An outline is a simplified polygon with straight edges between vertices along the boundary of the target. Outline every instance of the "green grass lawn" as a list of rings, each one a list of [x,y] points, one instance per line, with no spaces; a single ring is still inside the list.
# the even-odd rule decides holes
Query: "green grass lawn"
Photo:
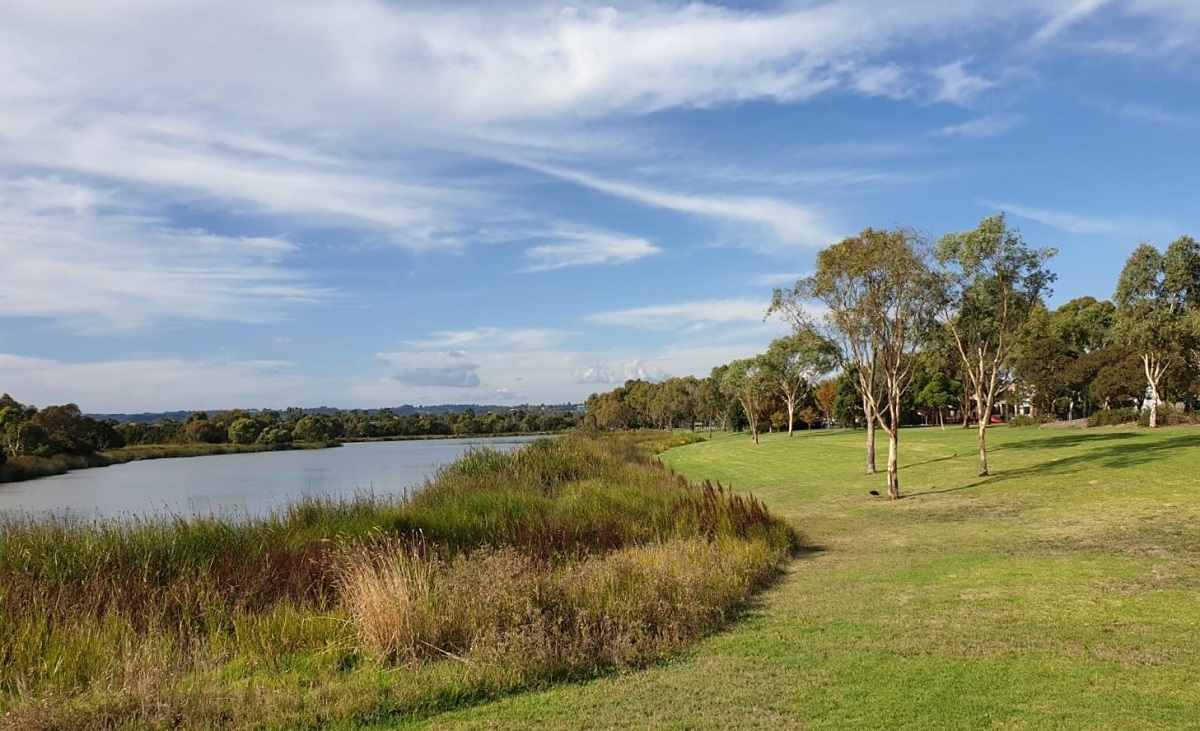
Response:
[[[863,475],[862,432],[835,431],[766,436],[757,448],[743,434],[683,447],[662,455],[667,464],[693,479],[710,478],[761,497],[774,512],[791,519],[809,547],[743,621],[663,666],[590,682],[533,692],[392,728],[633,729],[848,729],[1061,729],[1200,728],[1200,430],[1196,429],[1049,429],[996,427],[989,432],[991,477],[978,478],[974,430],[924,428],[901,432],[901,502],[869,496],[870,489],[885,492],[885,477]]]

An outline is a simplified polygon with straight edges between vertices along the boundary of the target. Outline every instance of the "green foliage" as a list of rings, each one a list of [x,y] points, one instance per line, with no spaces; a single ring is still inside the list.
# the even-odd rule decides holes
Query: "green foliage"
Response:
[[[1113,426],[1137,423],[1143,412],[1131,407],[1124,407],[1120,408],[1104,409],[1095,412],[1089,416],[1087,422],[1089,427]]]
[[[251,444],[257,442],[265,428],[262,424],[251,418],[247,417],[242,417],[230,423],[228,430],[228,434],[230,442],[236,444]]]
[[[768,418],[772,410],[776,389],[776,382],[763,357],[733,360],[724,372],[720,386],[727,398],[739,404],[748,422],[754,442],[758,441],[760,422]]]
[[[971,385],[978,415],[989,415],[1004,381],[1005,370],[1027,322],[1040,305],[1057,276],[1044,266],[1057,253],[1054,248],[1031,249],[1024,242],[1018,230],[1009,227],[1003,215],[985,218],[976,229],[947,235],[938,242],[936,255],[944,289],[943,317],[954,339],[961,359],[966,382]],[[980,417],[979,442],[979,475],[988,475],[986,445],[986,419]],[[1066,365],[1055,359],[1052,371],[1060,370]],[[1051,340],[1040,344],[1052,348],[1056,341]],[[1050,373],[1046,378],[1057,378],[1057,373]]]
[[[1200,311],[1200,244],[1190,237],[1184,236],[1171,243],[1164,255],[1148,243],[1141,244],[1133,252],[1122,270],[1114,297],[1116,308],[1114,330],[1117,340],[1139,354],[1143,360],[1147,384],[1151,392],[1149,419],[1150,426],[1156,426],[1160,383],[1167,370],[1180,360],[1179,352],[1194,350],[1196,345],[1194,324]]]
[[[1052,414],[1047,414],[1039,416],[1034,416],[1019,414],[1011,418],[1010,425],[1016,427],[1022,427],[1035,426],[1054,422],[1057,418]]]

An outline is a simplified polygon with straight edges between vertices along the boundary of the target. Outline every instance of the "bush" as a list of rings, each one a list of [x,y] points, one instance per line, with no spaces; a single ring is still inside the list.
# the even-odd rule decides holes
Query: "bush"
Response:
[[[1042,415],[1038,416],[1022,415],[1016,415],[1010,420],[1010,425],[1015,427],[1034,426],[1053,422],[1057,420],[1056,415]]]
[[[1190,414],[1180,411],[1172,411],[1166,415],[1164,422],[1166,425],[1173,426],[1189,425],[1198,423],[1196,414]]]
[[[1087,423],[1089,427],[1110,426],[1137,423],[1141,415],[1137,409],[1130,407],[1100,410],[1090,415]],[[1148,412],[1145,417],[1148,424]]]

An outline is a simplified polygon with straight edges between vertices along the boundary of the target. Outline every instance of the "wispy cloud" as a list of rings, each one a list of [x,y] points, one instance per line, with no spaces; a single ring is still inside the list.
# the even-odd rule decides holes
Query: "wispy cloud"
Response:
[[[649,330],[693,330],[713,325],[746,322],[762,322],[769,301],[750,298],[736,298],[686,302],[639,307],[595,314],[586,318],[591,324]]]
[[[441,331],[432,333],[430,339],[405,342],[406,346],[420,350],[455,350],[475,348],[488,350],[514,348],[535,349],[555,346],[568,337],[569,333],[558,330],[539,328],[522,328],[480,327],[467,330],[453,331]]]
[[[753,286],[762,287],[780,287],[794,285],[799,278],[804,275],[800,273],[769,273],[756,276],[750,282]]]
[[[556,232],[553,237],[564,240],[560,243],[549,243],[531,247],[525,251],[526,258],[535,262],[524,269],[533,272],[548,271],[567,267],[620,264],[632,262],[662,252],[659,248],[642,238],[616,235],[598,232]]]
[[[958,124],[944,127],[935,134],[946,137],[981,138],[996,136],[1015,128],[1023,121],[1018,117],[1005,117],[983,116]]]
[[[1042,44],[1054,39],[1070,27],[1083,21],[1105,7],[1113,4],[1113,0],[1078,0],[1065,8],[1053,14],[1051,18],[1041,26],[1031,39],[1035,43]]]
[[[937,85],[933,95],[934,101],[963,105],[969,104],[985,91],[997,86],[998,82],[966,71],[967,60],[959,60],[936,68],[930,72]]]
[[[832,228],[815,209],[767,197],[725,196],[687,194],[661,190],[638,184],[607,179],[587,173],[525,161],[514,162],[553,177],[647,206],[754,227],[771,232],[779,241],[810,246],[821,246],[839,238]]]
[[[1167,110],[1160,107],[1132,102],[1117,103],[1110,100],[1105,100],[1096,103],[1101,110],[1129,120],[1184,129],[1194,129],[1200,126],[1200,115],[1192,114],[1184,114]]]
[[[1169,222],[1129,218],[1114,218],[1110,216],[1095,216],[1050,209],[990,201],[979,201],[994,210],[1011,214],[1018,217],[1036,221],[1052,228],[1071,234],[1085,234],[1119,236],[1138,238],[1155,235],[1168,235],[1175,229]]]
[[[41,317],[64,321],[79,329],[135,331],[166,320],[264,322],[285,317],[292,308],[328,299],[335,294],[282,264],[298,247],[294,242],[264,237],[225,237],[198,230],[178,230],[159,220],[123,212],[119,201],[106,191],[44,177],[0,181],[0,258],[4,263],[5,285],[0,290],[0,317]]]

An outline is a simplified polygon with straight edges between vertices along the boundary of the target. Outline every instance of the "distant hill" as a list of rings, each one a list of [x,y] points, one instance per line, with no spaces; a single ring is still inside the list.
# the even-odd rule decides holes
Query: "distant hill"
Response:
[[[389,410],[401,416],[424,413],[430,414],[459,413],[471,410],[478,414],[523,410],[529,412],[573,412],[579,410],[580,404],[549,404],[508,406],[477,404],[447,404],[424,406],[405,405],[370,409],[345,409],[324,406],[318,407],[281,409],[279,413],[324,414],[357,413],[375,414]],[[183,422],[194,410],[178,410],[176,411],[132,413],[92,413],[87,415],[98,420],[111,419],[120,423],[153,423],[165,419]],[[204,410],[210,417],[229,409]],[[264,411],[264,409],[244,409],[247,413],[254,414]]]

